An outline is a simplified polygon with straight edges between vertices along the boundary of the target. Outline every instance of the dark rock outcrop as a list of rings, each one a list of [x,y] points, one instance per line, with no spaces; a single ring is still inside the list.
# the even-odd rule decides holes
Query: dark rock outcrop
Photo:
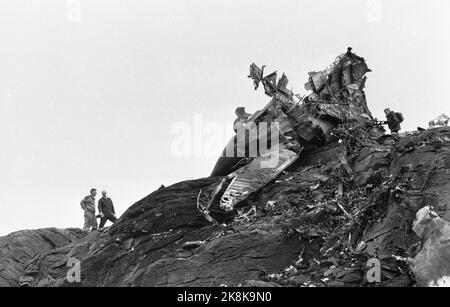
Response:
[[[0,287],[13,286],[20,286],[21,278],[26,275],[26,266],[34,257],[39,256],[55,249],[63,247],[81,238],[82,234],[81,230],[73,229],[62,230],[53,228],[47,229],[29,230],[14,232],[7,236],[0,238]],[[23,282],[29,283],[35,279],[25,278]]]

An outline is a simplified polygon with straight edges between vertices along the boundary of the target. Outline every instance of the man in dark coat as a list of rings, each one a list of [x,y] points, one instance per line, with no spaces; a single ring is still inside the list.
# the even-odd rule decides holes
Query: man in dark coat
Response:
[[[387,108],[384,111],[384,112],[386,116],[388,126],[391,131],[391,133],[398,133],[398,132],[401,128],[400,124],[403,120],[403,118],[398,118],[403,116],[400,114],[402,113],[397,113]]]
[[[99,228],[102,229],[108,220],[114,223],[118,220],[117,219],[115,215],[115,211],[114,206],[112,201],[108,196],[107,198],[107,193],[106,191],[102,191],[102,198],[99,199],[98,204],[98,208],[100,219],[100,223]]]

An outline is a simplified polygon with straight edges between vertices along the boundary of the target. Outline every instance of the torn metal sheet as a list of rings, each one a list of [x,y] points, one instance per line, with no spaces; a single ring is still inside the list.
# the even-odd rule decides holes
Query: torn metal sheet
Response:
[[[270,96],[272,96],[272,93],[277,92],[277,73],[276,71],[263,78],[262,81],[265,91],[266,94]]]
[[[257,90],[262,79],[265,66],[262,66],[262,68],[259,68],[254,62],[250,67],[250,73],[248,77],[252,79],[254,83],[254,89]]]
[[[317,107],[319,116],[325,116],[335,118],[342,122],[363,121],[367,121],[371,119],[369,115],[365,113],[365,112],[361,107],[353,105],[348,105],[348,106],[336,104],[318,104]]]
[[[292,151],[285,149],[282,149],[267,153],[263,156],[255,158],[252,162],[237,171],[229,176],[232,180],[220,201],[220,207],[226,211],[231,211],[237,203],[247,198],[249,194],[257,191],[276,178],[282,171],[288,167],[298,159],[298,154]],[[271,163],[274,166],[268,167]],[[265,163],[267,167],[263,167]]]
[[[292,91],[290,91],[287,87],[288,81],[289,83],[288,79],[284,73],[283,74],[279,81],[278,82],[277,87],[277,91],[282,93],[289,97],[291,97],[294,95]]]

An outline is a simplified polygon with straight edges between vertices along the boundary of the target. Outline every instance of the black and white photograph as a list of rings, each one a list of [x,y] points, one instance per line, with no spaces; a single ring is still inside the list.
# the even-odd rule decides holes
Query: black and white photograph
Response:
[[[383,288],[450,287],[450,2],[445,0],[103,0],[0,0],[0,288],[165,288],[147,293],[153,298],[164,295],[166,303],[182,304],[276,303],[291,295],[306,294],[314,288]]]

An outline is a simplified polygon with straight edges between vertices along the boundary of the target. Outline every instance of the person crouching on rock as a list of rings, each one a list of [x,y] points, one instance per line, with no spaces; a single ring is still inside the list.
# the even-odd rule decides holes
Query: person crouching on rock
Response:
[[[80,203],[81,206],[84,211],[84,224],[83,231],[87,232],[91,230],[97,230],[98,227],[96,218],[95,213],[95,198],[97,193],[95,188],[90,190],[90,195],[86,196]]]
[[[98,204],[98,208],[100,219],[100,224],[99,228],[102,229],[108,220],[114,223],[118,220],[117,219],[115,215],[115,211],[114,206],[112,201],[108,196],[107,198],[107,193],[104,189],[102,192],[102,198],[99,199]]]

